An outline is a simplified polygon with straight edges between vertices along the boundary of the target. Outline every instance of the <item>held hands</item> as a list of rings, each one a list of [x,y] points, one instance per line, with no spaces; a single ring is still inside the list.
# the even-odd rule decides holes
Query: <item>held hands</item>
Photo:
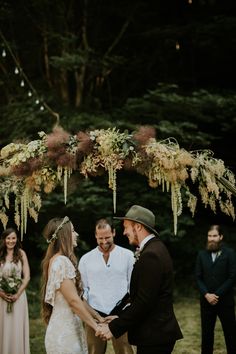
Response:
[[[103,317],[99,315],[97,315],[95,319],[98,324],[106,323],[110,323],[113,319],[118,318],[118,316],[114,315]]]
[[[119,317],[116,315],[109,315],[111,316],[106,316],[103,320],[103,322],[108,323],[109,323],[113,320]]]
[[[106,321],[105,318],[106,317],[103,317],[98,314],[97,313],[95,320],[97,323],[98,324],[104,323]]]
[[[205,296],[206,300],[212,305],[216,305],[217,304],[219,300],[219,296],[216,295],[211,293],[207,293]]]
[[[102,323],[104,324],[99,323],[101,324],[98,324],[97,329],[95,335],[105,341],[106,340],[111,339],[113,336],[109,328],[107,323]]]
[[[114,315],[112,316],[108,316],[104,318],[102,316],[101,319],[97,326],[96,330],[95,335],[105,341],[106,340],[111,339],[113,336],[108,326],[108,322],[109,323],[116,318],[118,318],[118,316]]]

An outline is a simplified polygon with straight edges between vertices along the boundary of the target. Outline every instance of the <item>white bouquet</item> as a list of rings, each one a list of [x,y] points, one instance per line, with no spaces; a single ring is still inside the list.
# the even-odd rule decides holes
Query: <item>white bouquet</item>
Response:
[[[9,276],[6,276],[2,275],[2,277],[0,279],[0,289],[4,291],[5,293],[13,295],[14,294],[16,294],[22,282],[22,279],[17,276],[15,269],[14,268]],[[7,313],[11,313],[13,310],[13,302],[7,302]]]

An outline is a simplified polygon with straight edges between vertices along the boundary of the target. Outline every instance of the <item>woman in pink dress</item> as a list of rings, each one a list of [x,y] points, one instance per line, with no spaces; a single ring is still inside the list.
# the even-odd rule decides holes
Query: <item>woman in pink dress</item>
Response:
[[[22,249],[15,230],[11,228],[9,228],[2,233],[0,241],[0,285],[3,277],[8,279],[13,275],[18,278],[21,278],[21,282],[15,294],[6,293],[0,286],[0,353],[9,354],[30,354],[29,337],[29,327],[28,304],[25,290],[30,280],[30,270],[26,254],[23,249]]]

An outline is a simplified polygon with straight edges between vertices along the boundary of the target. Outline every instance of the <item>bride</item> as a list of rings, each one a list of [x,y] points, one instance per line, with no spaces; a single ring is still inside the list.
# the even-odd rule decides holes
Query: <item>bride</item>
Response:
[[[47,354],[88,354],[82,321],[91,327],[96,331],[98,326],[97,322],[103,322],[103,318],[86,303],[82,298],[82,287],[79,273],[77,269],[77,261],[73,250],[77,245],[77,238],[78,234],[67,216],[62,219],[55,218],[49,221],[45,228],[43,233],[48,243],[48,248],[45,256],[42,262],[43,274],[42,299],[42,315],[47,327],[45,338],[45,345]]]

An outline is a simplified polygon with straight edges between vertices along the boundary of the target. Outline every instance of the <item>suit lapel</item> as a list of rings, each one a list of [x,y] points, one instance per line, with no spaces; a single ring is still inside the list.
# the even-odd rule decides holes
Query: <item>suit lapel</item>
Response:
[[[212,266],[214,266],[218,261],[223,252],[223,250],[221,249],[219,254],[217,254],[215,259],[214,262],[212,258],[212,254],[211,252],[207,252],[207,256],[209,261]]]
[[[157,241],[158,239],[156,236],[150,239],[150,240],[146,242],[144,246],[140,252],[141,255],[142,253],[148,245],[149,245],[153,242]]]
[[[219,259],[223,252],[222,248],[221,250],[218,251],[215,259],[214,263],[218,262]]]

